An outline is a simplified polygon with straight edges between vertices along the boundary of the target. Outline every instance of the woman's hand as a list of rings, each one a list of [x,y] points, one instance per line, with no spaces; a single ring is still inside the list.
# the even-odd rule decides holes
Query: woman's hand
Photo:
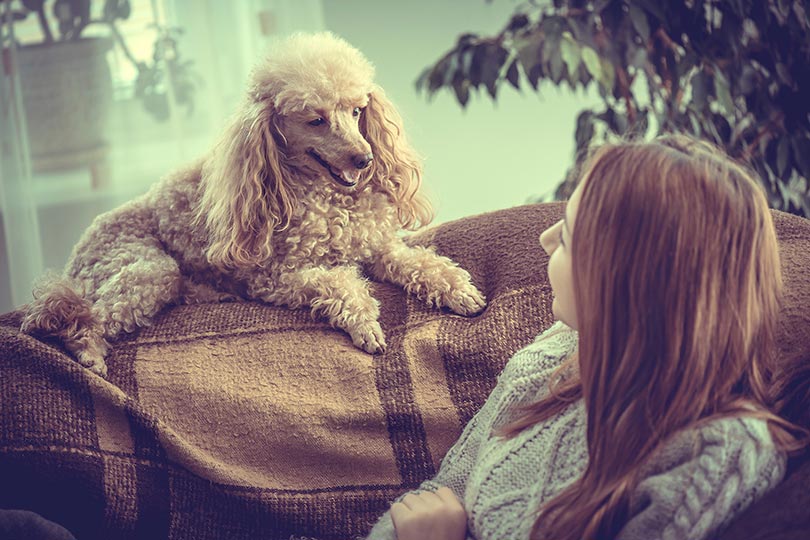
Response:
[[[433,492],[423,492],[419,494],[409,494],[400,502],[395,503],[391,506],[390,513],[397,535],[397,540],[464,540],[467,532],[466,513],[462,505],[451,489],[444,486]]]

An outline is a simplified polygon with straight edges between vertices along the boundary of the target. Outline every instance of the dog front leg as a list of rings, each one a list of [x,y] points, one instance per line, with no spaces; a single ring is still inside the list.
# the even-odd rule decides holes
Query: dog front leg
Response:
[[[447,257],[439,255],[430,249],[422,247],[410,247],[398,240],[388,245],[376,255],[369,269],[376,278],[397,284],[434,307],[446,306],[456,313],[469,316],[481,312],[486,305],[485,297],[472,283],[470,274]]]
[[[378,319],[380,312],[378,301],[371,296],[366,280],[361,277],[356,267],[339,266],[337,267],[310,267],[281,274],[277,279],[271,281],[267,278],[257,277],[248,282],[248,293],[251,297],[273,304],[297,308],[305,305],[311,308],[313,315],[322,315],[334,326],[347,332],[356,346],[372,354],[385,351],[386,342]]]

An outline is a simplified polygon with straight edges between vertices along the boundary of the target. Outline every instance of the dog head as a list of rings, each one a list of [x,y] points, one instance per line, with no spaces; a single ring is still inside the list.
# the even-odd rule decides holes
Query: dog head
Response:
[[[253,91],[255,99],[267,102],[275,116],[277,132],[283,140],[284,152],[288,163],[304,171],[306,176],[334,182],[339,188],[356,189],[371,177],[369,169],[374,159],[372,146],[361,131],[361,120],[374,90],[374,69],[358,50],[328,32],[311,35],[299,34],[288,39],[255,70],[253,77]]]
[[[325,183],[337,191],[358,192],[371,188],[384,191],[396,207],[401,225],[413,230],[433,219],[429,201],[418,191],[421,184],[421,161],[406,140],[399,114],[374,81],[374,68],[360,52],[338,37],[326,32],[315,34],[297,34],[278,44],[253,71],[247,95],[240,110],[203,167],[202,196],[197,218],[206,221],[211,239],[207,255],[210,262],[222,268],[261,264],[271,256],[271,235],[288,227],[297,198],[304,197],[313,182]]]

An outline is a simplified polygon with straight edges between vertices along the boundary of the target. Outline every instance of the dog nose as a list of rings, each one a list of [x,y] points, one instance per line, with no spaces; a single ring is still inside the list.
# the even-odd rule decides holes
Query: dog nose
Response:
[[[366,154],[361,154],[355,155],[352,159],[354,166],[358,169],[363,169],[367,168],[373,159],[373,155],[370,153]]]

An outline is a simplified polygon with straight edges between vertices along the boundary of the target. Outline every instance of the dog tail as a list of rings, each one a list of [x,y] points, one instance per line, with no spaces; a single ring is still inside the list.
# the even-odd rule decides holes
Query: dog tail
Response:
[[[103,326],[94,314],[92,308],[92,303],[82,294],[83,288],[78,282],[64,276],[48,274],[36,282],[33,293],[34,299],[26,308],[21,327],[22,332],[39,337],[58,337],[68,350],[75,355],[81,364],[102,375],[107,371],[103,361],[109,347],[103,336]]]

